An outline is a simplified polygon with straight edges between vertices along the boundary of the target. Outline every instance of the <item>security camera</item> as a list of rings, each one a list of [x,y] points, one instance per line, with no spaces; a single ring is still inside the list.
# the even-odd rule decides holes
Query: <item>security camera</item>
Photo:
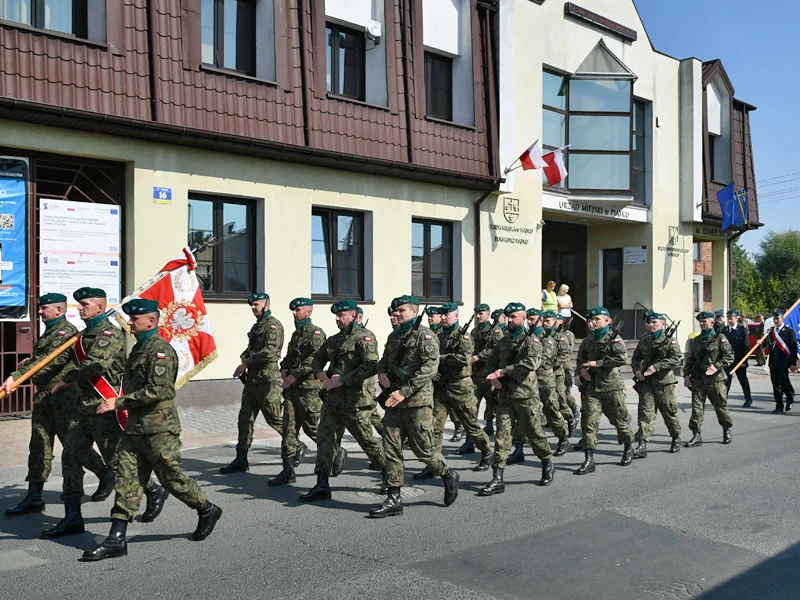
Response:
[[[365,32],[366,38],[372,40],[377,45],[379,45],[382,33],[382,23],[374,20],[369,20],[365,26]]]

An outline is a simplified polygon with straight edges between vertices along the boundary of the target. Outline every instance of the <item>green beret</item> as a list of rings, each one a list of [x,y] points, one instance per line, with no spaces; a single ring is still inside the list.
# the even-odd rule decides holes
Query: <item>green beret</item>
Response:
[[[406,304],[419,306],[419,301],[417,297],[412,295],[402,295],[392,300],[392,306],[396,308],[400,306]]]
[[[704,311],[697,314],[696,318],[698,321],[706,319],[714,319],[715,317],[715,313],[710,311]]]
[[[651,310],[647,313],[646,317],[646,321],[661,320],[665,320],[665,316],[662,314]]]
[[[531,308],[527,310],[526,315],[530,317],[531,316],[541,316],[543,312],[538,309],[534,308]]]
[[[453,302],[447,302],[442,305],[440,309],[441,314],[446,314],[452,312],[458,311],[458,305]]]
[[[82,287],[77,290],[73,293],[73,296],[76,301],[80,301],[84,299],[91,298],[106,298],[107,296],[105,291],[99,288],[86,287]]]
[[[524,312],[527,310],[524,304],[516,302],[511,302],[505,307],[504,312],[507,316],[515,312],[523,311]]]
[[[335,313],[347,311],[354,311],[358,309],[357,304],[355,300],[351,299],[346,299],[344,300],[340,300],[334,303],[331,307],[331,312],[335,314]]]
[[[67,297],[65,295],[58,293],[48,293],[43,295],[38,298],[38,305],[44,305],[68,302],[67,301]]]
[[[441,314],[441,312],[440,307],[434,306],[428,306],[430,307],[426,308],[425,313],[428,315],[432,315]]]
[[[270,298],[268,294],[261,292],[256,292],[248,295],[248,304],[252,305],[255,302],[261,300],[269,300]]]
[[[387,309],[388,315],[391,316],[394,311],[394,308],[391,306],[390,305]]]
[[[474,310],[475,312],[490,311],[490,307],[488,304],[482,303],[475,306]]]
[[[610,317],[610,313],[606,308],[602,307],[595,307],[590,310],[588,314],[590,318],[597,316],[605,316]]]
[[[495,309],[491,314],[491,318],[494,319],[498,319],[501,315],[505,314],[504,313],[503,309]]]
[[[299,297],[292,300],[289,305],[289,310],[292,311],[296,310],[298,308],[305,306],[313,306],[313,301],[309,298]]]
[[[551,318],[555,319],[557,318],[557,314],[553,311],[552,310],[548,310],[542,312],[541,316],[546,319],[547,318]]]
[[[364,314],[363,310],[360,306],[358,307],[357,308],[357,313],[358,315],[362,315]]]
[[[122,310],[129,315],[141,315],[159,312],[158,302],[155,300],[140,298],[136,298],[131,300],[122,306]]]

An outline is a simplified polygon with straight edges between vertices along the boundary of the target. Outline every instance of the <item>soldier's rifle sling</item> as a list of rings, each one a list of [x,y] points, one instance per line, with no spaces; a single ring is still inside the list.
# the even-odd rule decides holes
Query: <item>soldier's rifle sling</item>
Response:
[[[394,365],[388,370],[391,372],[386,375],[390,375],[402,361],[406,351],[407,347],[404,343],[401,347],[397,354],[396,360],[394,361]],[[417,331],[421,324],[423,316],[427,313],[428,305],[426,305],[424,309],[418,313],[412,328],[412,331]],[[396,387],[392,385],[389,389]]]

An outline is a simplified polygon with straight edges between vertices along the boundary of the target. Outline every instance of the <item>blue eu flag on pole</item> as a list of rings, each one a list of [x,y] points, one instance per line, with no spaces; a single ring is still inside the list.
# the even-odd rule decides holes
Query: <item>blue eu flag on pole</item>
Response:
[[[746,188],[735,192],[734,183],[732,182],[717,193],[717,198],[720,204],[723,219],[722,226],[723,231],[733,227],[745,227],[749,221],[748,191]]]
[[[786,326],[793,329],[798,339],[798,346],[799,346],[796,350],[800,356],[800,308],[796,308],[793,310],[784,317],[784,322]]]

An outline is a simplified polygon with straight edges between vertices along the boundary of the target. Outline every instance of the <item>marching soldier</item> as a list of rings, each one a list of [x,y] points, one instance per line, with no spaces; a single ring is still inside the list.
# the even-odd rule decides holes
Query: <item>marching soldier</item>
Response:
[[[312,299],[300,297],[291,301],[289,307],[293,313],[295,329],[289,342],[286,355],[280,365],[283,380],[284,406],[282,421],[282,440],[281,453],[283,464],[283,469],[278,476],[268,482],[269,486],[277,486],[296,481],[294,467],[302,462],[307,446],[297,438],[300,428],[316,443],[318,425],[322,403],[320,396],[321,384],[314,376],[311,365],[315,352],[325,343],[326,335],[322,329],[311,322],[313,303]]]
[[[567,358],[562,363],[560,379],[557,375],[557,385],[559,385],[559,392],[562,408],[565,404],[570,409],[572,416],[572,420],[570,424],[570,438],[574,433],[580,418],[579,409],[571,392],[573,384],[573,374],[572,363],[575,341],[575,334],[569,329],[564,329],[563,333],[566,338],[568,345]],[[564,321],[564,317],[559,315],[558,322],[558,326],[563,326]]]
[[[392,303],[399,327],[390,334],[384,353],[379,362],[379,383],[384,390],[385,404],[383,443],[386,458],[385,479],[388,489],[388,496],[381,506],[370,511],[370,517],[377,518],[401,514],[403,510],[400,493],[404,478],[402,442],[407,439],[412,452],[429,467],[435,476],[441,476],[445,486],[444,501],[445,506],[451,506],[457,499],[459,478],[458,473],[448,467],[441,453],[437,451],[433,431],[433,392],[432,379],[438,368],[439,360],[439,346],[437,338],[429,328],[419,326],[419,303],[416,297],[405,295],[394,299]]]
[[[537,372],[537,381],[542,409],[545,416],[558,440],[558,445],[554,455],[561,456],[566,453],[569,444],[568,439],[569,434],[567,421],[561,413],[554,370],[566,356],[567,349],[565,339],[562,343],[562,356],[559,358],[558,339],[551,335],[557,318],[555,312],[549,310],[542,313],[542,322],[534,330],[534,334],[541,340],[542,356]],[[573,415],[569,412],[570,423]]]
[[[385,464],[383,448],[378,440],[372,436],[370,418],[374,405],[374,393],[368,390],[374,383],[378,360],[377,342],[373,333],[368,329],[355,326],[357,308],[355,300],[342,300],[333,304],[330,311],[335,315],[339,333],[327,339],[313,357],[311,369],[326,391],[325,399],[322,406],[317,442],[317,457],[315,471],[317,475],[317,483],[310,491],[299,498],[301,502],[310,502],[332,498],[328,478],[334,474],[334,465],[341,434],[337,432],[344,426],[348,429],[365,452],[371,463],[382,470]]]
[[[373,410],[370,419],[372,425],[379,435],[381,435],[383,427],[382,421],[382,417],[377,409],[377,402],[373,406]],[[357,310],[358,315],[357,320],[357,327],[367,328],[363,318],[364,316],[363,309],[359,306]],[[374,400],[377,395],[375,385],[370,385],[368,390]]]
[[[495,396],[494,388],[479,374],[483,369],[494,345],[503,337],[503,330],[498,326],[494,326],[490,318],[490,308],[488,304],[480,304],[475,307],[476,323],[472,330],[471,335],[473,343],[472,370],[477,402],[476,410],[479,410],[481,400],[485,400],[485,407],[484,416],[486,424],[484,430],[489,435],[493,435],[494,431],[493,422],[494,418]]]
[[[738,364],[741,359],[746,355],[750,348],[748,326],[738,322],[739,314],[735,311],[729,311],[726,313],[727,321],[727,325],[722,329],[722,333],[727,337],[732,349],[734,353],[734,362],[729,369],[734,365]],[[752,398],[750,386],[747,374],[747,360],[737,370],[735,374],[741,386],[745,399],[744,408],[752,406]],[[726,369],[727,376],[725,384],[727,392],[729,393],[733,377],[733,374]]]
[[[792,328],[785,325],[783,318],[784,312],[777,309],[773,314],[774,325],[767,339],[770,351],[769,356],[769,363],[771,379],[776,407],[772,412],[779,413],[784,410],[783,396],[786,395],[785,412],[789,411],[793,405],[794,391],[788,372],[797,370],[797,342],[796,335]]]
[[[618,442],[624,445],[623,454],[620,464],[627,467],[632,461],[632,443],[633,435],[627,423],[628,411],[625,403],[624,384],[619,368],[626,363],[626,351],[624,341],[610,329],[611,319],[608,310],[603,307],[598,307],[591,310],[589,314],[594,328],[579,351],[578,358],[581,376],[588,384],[586,397],[582,405],[583,448],[585,453],[585,461],[574,473],[581,475],[594,472],[596,467],[593,456],[597,443],[597,431],[602,413],[606,416],[617,431]]]
[[[573,379],[578,388],[581,400],[581,412],[585,405],[588,389],[588,382],[580,375],[581,365],[579,361],[576,361],[576,370]],[[576,356],[580,357],[584,351],[587,344],[587,340],[592,337],[592,333],[595,329],[595,324],[588,312],[586,321],[587,331],[587,337],[583,339]],[[573,449],[577,451],[584,451],[582,438],[574,445]],[[582,421],[582,413],[581,415],[581,423]]]
[[[138,511],[143,490],[153,470],[168,492],[198,512],[199,520],[192,539],[199,542],[209,536],[222,514],[222,509],[208,501],[206,495],[196,482],[180,470],[180,419],[174,403],[176,378],[178,371],[178,358],[174,348],[158,334],[159,313],[157,300],[134,299],[124,305],[123,309],[129,316],[128,323],[137,340],[126,363],[124,378],[126,388],[123,396],[106,398],[95,408],[98,415],[109,414],[116,409],[128,409],[128,421],[119,452],[115,503],[111,513],[112,524],[109,536],[96,549],[84,552],[82,561],[95,561],[127,555],[126,529]]]
[[[553,364],[553,373],[555,381],[555,396],[557,400],[559,410],[566,423],[569,437],[573,435],[575,427],[574,414],[565,396],[564,371],[564,365],[571,361],[571,347],[565,332],[560,330],[559,317],[558,313],[550,311],[548,315],[544,317],[544,326],[548,336],[553,339],[553,343],[556,349],[556,355]]]
[[[637,383],[635,387],[639,393],[638,420],[639,426],[635,438],[639,442],[634,452],[634,458],[647,458],[647,444],[654,430],[656,410],[661,413],[672,439],[670,453],[680,452],[681,442],[680,437],[681,431],[675,394],[676,379],[674,369],[682,364],[682,352],[676,340],[671,336],[665,335],[665,320],[664,315],[650,311],[647,315],[647,326],[649,333],[641,338],[632,356],[631,364]]]
[[[684,365],[684,383],[692,392],[692,414],[689,427],[693,434],[692,439],[684,444],[685,448],[702,446],[701,432],[704,418],[705,402],[707,398],[715,408],[719,424],[723,427],[723,444],[729,444],[732,440],[731,430],[732,420],[727,409],[727,392],[725,386],[725,368],[733,365],[734,354],[728,339],[715,329],[714,312],[701,312],[697,316],[702,332],[691,341],[690,349]]]
[[[536,382],[536,370],[541,358],[541,341],[534,335],[529,335],[525,327],[526,310],[524,305],[514,302],[507,305],[504,312],[508,318],[508,332],[495,346],[482,373],[498,391],[495,449],[493,464],[493,477],[489,484],[479,491],[480,496],[489,496],[504,492],[503,472],[512,442],[512,414],[516,420],[516,427],[523,428],[535,454],[542,462],[541,486],[552,484],[555,470],[551,460],[552,452],[542,426],[543,420]]]
[[[517,424],[516,415],[512,412],[510,416],[513,435],[512,440],[514,449],[509,455],[506,461],[507,465],[520,463],[524,462],[524,446],[527,439],[527,434],[524,423]],[[535,308],[529,308],[526,312],[527,327],[530,334],[540,340],[537,332],[544,332],[541,326],[542,316],[542,311]],[[537,384],[536,396],[540,403],[539,388]],[[540,357],[537,365],[541,364],[541,356]],[[541,346],[538,353],[541,355]],[[544,424],[546,424],[546,418]]]
[[[264,293],[251,293],[247,300],[256,319],[248,334],[248,346],[241,356],[241,363],[235,370],[232,376],[242,378],[244,384],[238,421],[238,440],[236,448],[236,458],[228,465],[221,468],[220,473],[229,473],[247,471],[249,466],[247,455],[252,442],[255,418],[259,412],[263,414],[268,424],[280,434],[283,430],[283,409],[281,401],[282,381],[279,364],[282,349],[284,333],[282,323],[271,314],[269,294]]]
[[[505,314],[503,309],[497,309],[491,313],[491,318],[504,333],[507,323],[507,318]]]
[[[74,366],[68,352],[63,352],[36,373],[31,379],[36,387],[31,418],[31,433],[28,462],[28,493],[19,504],[5,510],[6,516],[14,516],[43,511],[45,504],[41,494],[52,467],[54,439],[57,435],[62,444],[66,446],[69,423],[77,407],[76,398],[66,388],[51,394],[52,387]],[[38,314],[46,329],[34,344],[32,356],[21,363],[16,371],[7,378],[2,387],[7,394],[14,392],[13,383],[76,333],[77,329],[66,319],[67,297],[57,293],[49,293],[38,297]],[[89,462],[82,464],[102,481],[106,478],[107,468],[100,457],[92,447],[92,440],[87,438],[79,455]],[[82,495],[82,471],[64,470],[64,493],[79,490]],[[80,475],[80,480],[74,481],[69,478]],[[68,452],[77,452],[71,448]]]

